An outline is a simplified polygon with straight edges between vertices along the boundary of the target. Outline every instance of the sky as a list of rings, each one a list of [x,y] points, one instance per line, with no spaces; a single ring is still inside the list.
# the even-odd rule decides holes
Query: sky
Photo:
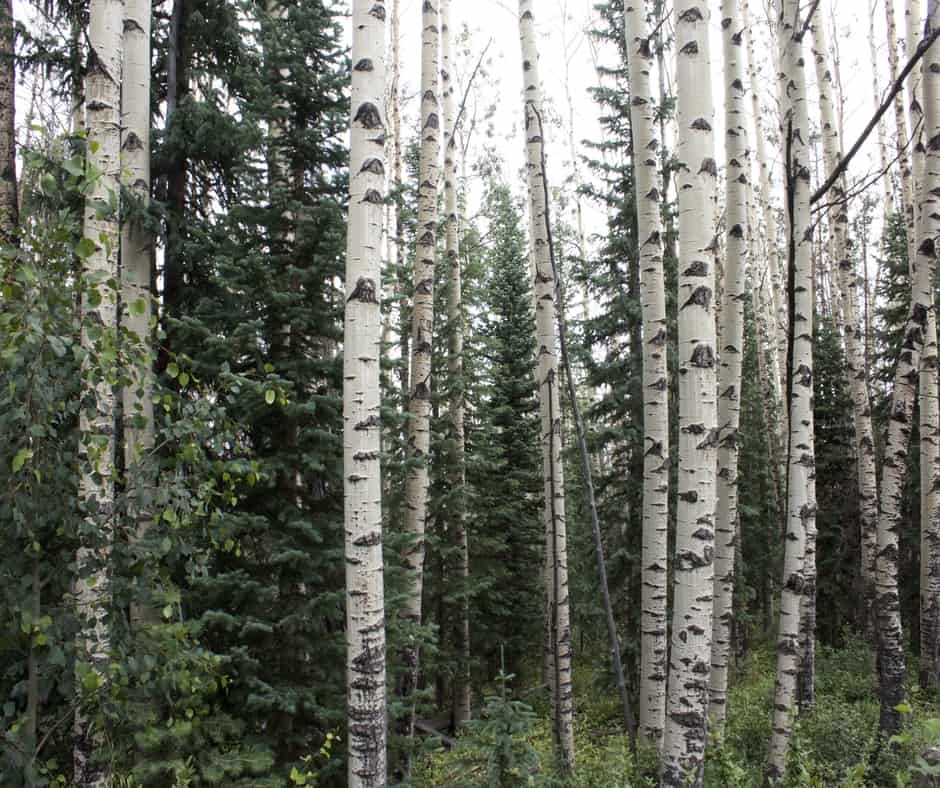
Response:
[[[535,0],[541,75],[546,101],[553,104],[565,127],[552,129],[547,142],[550,180],[556,185],[570,174],[568,94],[570,90],[574,140],[601,138],[597,108],[588,91],[598,82],[594,58],[610,61],[610,53],[592,47],[585,33],[595,22],[594,0]],[[480,92],[497,98],[492,123],[508,176],[520,173],[523,162],[521,76],[516,0],[452,0],[452,28],[456,33],[466,27],[472,34],[467,55],[458,56],[457,73],[469,72],[487,41],[494,68]],[[832,48],[838,52],[845,102],[843,149],[849,149],[882,99],[873,95],[868,33],[869,19],[874,19],[879,87],[883,95],[889,80],[883,0],[822,0],[818,13],[825,14]],[[415,98],[420,79],[421,0],[401,0],[401,45],[404,93],[410,98],[405,111],[413,117],[418,110]],[[772,46],[766,21],[766,0],[752,0],[750,12],[760,70],[763,103],[770,107],[776,96],[775,74],[767,59]],[[720,2],[712,0],[711,39],[714,101],[716,108],[716,159],[721,163],[723,81],[721,75]],[[850,171],[850,183],[877,169],[877,134],[872,134]],[[604,233],[604,215],[597,206],[584,205],[589,234]],[[812,118],[816,118],[815,74],[809,59],[807,73]],[[904,35],[903,0],[894,0],[899,37]],[[894,138],[894,114],[890,111],[885,115],[889,140]],[[511,176],[510,180],[522,193],[519,179]],[[874,13],[870,16],[869,5],[875,2]]]

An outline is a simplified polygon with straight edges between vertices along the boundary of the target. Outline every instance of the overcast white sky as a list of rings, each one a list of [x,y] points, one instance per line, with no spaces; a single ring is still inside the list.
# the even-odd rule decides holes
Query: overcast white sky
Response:
[[[594,24],[593,0],[535,0],[541,74],[547,101],[551,102],[567,125],[566,71],[574,107],[574,140],[600,138],[598,111],[587,90],[598,83],[591,51],[584,32]],[[458,62],[457,73],[466,73],[475,63],[480,49],[492,38],[490,53],[494,59],[493,79],[488,80],[483,92],[498,95],[498,108],[493,120],[497,136],[501,137],[507,175],[515,176],[522,164],[523,145],[520,128],[521,110],[521,76],[516,0],[452,0],[453,30],[471,29],[473,55]],[[819,13],[825,14],[834,48],[838,49],[845,96],[845,149],[853,143],[882,97],[874,97],[868,44],[869,0],[822,0]],[[421,0],[402,0],[401,25],[404,95],[415,97],[420,75]],[[718,0],[712,0],[712,57],[718,156],[721,161],[721,104],[723,96]],[[552,181],[557,184],[571,171],[566,129],[556,129],[547,142]],[[751,18],[759,60],[771,53],[764,0],[751,0]],[[879,46],[879,82],[882,92],[889,83],[883,0],[875,0],[875,33]],[[877,166],[876,137],[874,133],[851,170],[854,177],[862,177]],[[764,80],[763,99],[766,104],[775,97],[775,75],[765,61],[760,72]],[[603,232],[604,218],[596,209],[588,213],[591,232]],[[904,35],[903,0],[894,0],[899,37]],[[893,112],[885,114],[889,139],[894,137]],[[815,79],[811,65],[806,72],[813,92]],[[406,112],[417,113],[416,102],[412,101]],[[601,62],[608,54],[600,51]]]

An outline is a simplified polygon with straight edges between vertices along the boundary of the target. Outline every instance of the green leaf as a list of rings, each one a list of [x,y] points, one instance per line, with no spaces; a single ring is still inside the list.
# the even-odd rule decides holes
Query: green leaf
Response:
[[[269,389],[265,391],[265,402],[269,405],[273,405],[275,401],[276,397],[276,393],[273,389]]]
[[[130,308],[131,312],[135,315],[140,316],[144,315],[146,311],[146,300],[143,298],[139,298],[130,303]]]
[[[180,372],[178,380],[180,387],[186,387],[190,380],[190,376],[185,372]]]
[[[15,454],[12,463],[12,471],[15,473],[20,471],[24,466],[27,460],[31,458],[33,453],[31,449],[24,447]]]
[[[74,251],[79,258],[84,260],[91,256],[97,250],[97,245],[90,239],[84,236],[75,247]]]
[[[170,378],[176,378],[179,376],[180,372],[178,365],[174,362],[170,362],[167,367],[167,373]]]
[[[63,162],[63,168],[71,175],[78,177],[84,176],[84,161],[82,157],[77,156]]]

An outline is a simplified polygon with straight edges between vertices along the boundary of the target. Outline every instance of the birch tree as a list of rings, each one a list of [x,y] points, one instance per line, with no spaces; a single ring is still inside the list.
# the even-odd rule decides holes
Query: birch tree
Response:
[[[459,225],[457,183],[456,105],[451,71],[453,67],[453,44],[450,23],[451,0],[441,0],[442,69],[441,73],[444,117],[444,142],[445,250],[448,274],[447,308],[450,327],[448,365],[451,386],[449,408],[449,417],[454,447],[450,460],[451,485],[457,496],[453,522],[455,530],[454,539],[458,554],[459,611],[456,625],[458,665],[454,693],[454,721],[457,726],[470,720],[471,712],[469,598],[466,591],[469,578],[469,557],[464,490],[466,481],[464,412],[463,317],[461,270],[459,252]]]
[[[657,102],[651,82],[653,63],[646,4],[643,0],[627,0],[624,16],[631,96],[630,109],[634,162],[634,178],[640,257],[644,341],[643,346],[644,448],[641,628],[641,640],[639,726],[641,735],[648,744],[660,750],[664,733],[667,666],[667,604],[669,456],[669,428],[667,349],[668,343],[663,261],[662,195],[658,170],[661,142],[658,133],[655,114]]]
[[[141,483],[142,460],[153,451],[154,442],[151,320],[152,316],[151,271],[152,243],[142,221],[124,221],[121,230],[121,273],[122,295],[125,312],[122,320],[132,345],[129,371],[130,381],[123,389],[125,469],[132,474],[134,486]],[[148,205],[150,194],[150,52],[151,6],[146,0],[126,0],[123,34],[124,58],[122,88],[122,152],[127,184],[142,207]],[[131,526],[141,535],[149,525],[146,510],[139,502],[131,511],[138,521]],[[141,623],[147,615],[147,611],[139,607],[132,610],[132,616]],[[136,489],[136,493],[141,496],[146,490]]]
[[[423,574],[429,481],[432,340],[434,313],[434,279],[437,251],[437,245],[440,138],[440,16],[436,0],[425,0],[422,10],[421,109],[421,141],[419,165],[417,244],[413,273],[414,293],[411,336],[411,365],[408,434],[408,456],[413,462],[406,476],[405,501],[405,529],[411,541],[404,557],[409,587],[403,610],[403,617],[413,625],[421,624],[422,617]],[[410,711],[406,711],[405,736],[413,733],[414,712],[411,697],[417,683],[419,652],[413,641],[403,650],[404,672],[400,694]]]
[[[714,219],[717,167],[714,157],[714,108],[712,97],[708,6],[696,0],[679,0],[675,7],[676,28],[678,117],[679,273],[678,293],[679,413],[679,459],[672,637],[669,665],[669,688],[661,780],[665,786],[701,785],[707,731],[708,689],[711,654],[715,503],[718,436],[716,390],[716,332],[714,312],[716,237]]]
[[[853,415],[859,499],[863,622],[869,632],[873,631],[874,578],[877,547],[878,494],[870,401],[866,378],[863,327],[859,314],[858,299],[859,278],[849,252],[848,241],[849,219],[844,176],[836,181],[830,193],[833,205],[830,224],[833,257],[841,296],[847,375],[853,402]],[[825,166],[828,172],[833,172],[842,157],[842,148],[836,121],[836,105],[832,73],[828,67],[828,41],[824,19],[817,13],[813,26],[814,53],[819,99]]]
[[[556,282],[549,247],[550,219],[547,212],[547,187],[544,177],[545,144],[533,0],[519,0],[519,24],[524,92],[527,185],[530,219],[537,343],[536,362],[536,382],[539,387],[545,502],[548,616],[550,620],[552,710],[554,747],[560,770],[566,772],[574,768],[575,756],[573,721],[573,702],[567,544],[558,365],[558,352],[555,331],[555,308]]]
[[[782,100],[786,182],[788,268],[792,278],[790,397],[790,446],[788,462],[787,526],[778,630],[774,709],[767,782],[775,786],[783,780],[797,697],[797,683],[801,660],[800,624],[805,577],[804,572],[809,533],[815,530],[815,468],[813,406],[813,296],[812,235],[809,130],[803,39],[805,28],[798,0],[784,0],[779,4],[778,41],[780,52],[780,95]]]
[[[350,187],[347,249],[343,369],[344,383],[344,485],[346,592],[348,785],[352,788],[380,788],[387,784],[386,763],[385,606],[383,584],[380,390],[381,324],[379,297],[381,290],[381,250],[385,179],[384,145],[385,137],[384,99],[385,81],[385,0],[353,0],[353,25],[351,107]]]
[[[740,0],[722,0],[721,19],[724,60],[727,179],[724,303],[721,314],[721,337],[719,377],[718,423],[719,435],[715,548],[714,609],[711,661],[710,696],[710,716],[717,731],[722,731],[726,715],[728,670],[732,631],[736,533],[737,522],[738,444],[742,366],[744,346],[744,272],[748,250],[749,148],[746,108],[744,31]]]
[[[119,219],[114,209],[119,195],[120,153],[123,0],[90,0],[88,42],[90,53],[86,79],[88,149],[86,166],[90,181],[84,214],[81,314],[82,369],[79,450],[79,500],[83,518],[79,533],[74,592],[79,622],[77,675],[84,690],[95,691],[107,685],[111,646],[110,608],[111,596],[109,561],[114,534],[115,476],[115,401],[118,292],[116,286],[120,237]],[[104,788],[111,783],[102,716],[94,714],[86,697],[80,697],[74,720],[74,782],[77,788]]]
[[[919,381],[920,489],[921,554],[920,571],[920,684],[925,688],[940,686],[938,663],[940,656],[940,622],[938,618],[938,581],[933,579],[940,575],[940,515],[938,511],[938,484],[940,480],[940,391],[938,385],[936,311],[930,308],[927,317],[924,346],[920,361]],[[910,75],[907,84],[911,126],[915,135],[912,153],[915,227],[917,232],[914,245],[919,248],[923,240],[923,213],[925,201],[924,184],[927,177],[927,153],[923,126],[925,122],[922,73],[918,68]],[[908,0],[905,10],[906,26],[906,53],[909,60],[916,53],[923,27],[923,8],[920,0]],[[935,281],[933,266],[928,274],[930,283]]]

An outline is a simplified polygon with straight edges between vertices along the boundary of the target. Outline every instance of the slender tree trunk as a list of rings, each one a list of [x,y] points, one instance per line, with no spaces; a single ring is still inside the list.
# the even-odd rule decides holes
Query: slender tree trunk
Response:
[[[386,761],[385,608],[383,584],[380,390],[381,326],[380,304],[381,248],[385,182],[383,101],[385,85],[385,17],[383,0],[353,0],[353,24],[351,108],[350,188],[345,295],[344,364],[344,476],[346,589],[348,785],[352,788],[381,788],[387,784]]]
[[[778,428],[775,434],[770,436],[776,460],[774,470],[779,490],[783,488],[786,475],[786,448],[789,430],[788,421],[788,410],[785,398],[788,336],[788,319],[779,252],[776,215],[773,206],[770,164],[766,148],[766,138],[760,96],[760,85],[749,13],[749,7],[746,1],[742,10],[748,53],[748,74],[756,143],[755,153],[759,177],[759,198],[763,213],[765,252],[767,264],[767,276],[766,287],[770,295],[769,305],[772,310],[773,340],[774,353],[769,357],[769,372],[773,385]]]
[[[708,690],[711,652],[716,469],[719,434],[717,421],[716,330],[714,315],[716,229],[714,223],[717,166],[714,157],[714,106],[712,97],[708,7],[693,0],[678,0],[675,7],[677,60],[679,240],[678,330],[679,378],[679,467],[674,582],[674,600],[666,725],[662,764],[663,786],[701,786],[707,732]]]
[[[710,692],[710,716],[717,731],[723,731],[726,714],[728,671],[732,632],[736,534],[737,519],[738,439],[744,335],[744,301],[746,297],[744,275],[748,251],[749,150],[745,96],[745,53],[743,45],[743,20],[739,0],[722,0],[721,12],[724,59],[727,175],[726,238],[726,275],[722,316],[719,379],[718,424],[719,436],[715,554],[714,605]]]
[[[453,512],[454,540],[457,551],[459,600],[456,630],[458,664],[454,693],[454,723],[459,726],[471,718],[469,598],[467,594],[469,579],[469,555],[466,521],[466,501],[464,491],[466,483],[464,413],[463,322],[462,287],[459,248],[459,226],[457,185],[456,106],[451,71],[453,67],[453,51],[450,21],[451,0],[441,0],[442,70],[441,74],[444,109],[444,189],[445,199],[446,257],[448,268],[448,320],[450,327],[448,365],[451,386],[449,412],[454,448],[450,463],[452,493],[457,495]]]
[[[894,99],[894,109],[897,135],[895,141],[897,161],[901,176],[902,196],[902,207],[906,224],[908,256],[910,270],[913,275],[913,266],[917,252],[916,245],[916,236],[913,180],[910,159],[907,153],[908,137],[908,127],[904,104],[904,92],[899,90]],[[887,0],[884,4],[886,18],[887,38],[887,50],[891,83],[897,79],[899,73],[898,56],[898,37],[895,18],[894,3]]]
[[[543,166],[545,141],[542,117],[542,97],[532,0],[519,0],[519,23],[523,73],[528,195],[535,268],[535,288],[537,351],[536,378],[540,392],[543,469],[545,497],[546,547],[551,603],[548,611],[551,622],[553,737],[556,756],[560,771],[567,772],[574,768],[575,756],[573,723],[572,650],[568,582],[567,536],[566,532],[561,413],[556,339],[555,280],[547,233],[550,223]]]
[[[797,685],[801,662],[801,611],[803,607],[806,563],[813,559],[811,552],[816,517],[813,406],[813,301],[812,238],[809,132],[803,47],[803,23],[798,0],[785,0],[780,5],[778,28],[781,70],[780,74],[784,132],[788,266],[791,282],[791,303],[790,430],[788,480],[787,524],[777,646],[777,662],[773,722],[767,778],[768,784],[777,785],[783,779],[797,698]]]
[[[77,788],[103,788],[110,784],[110,770],[106,750],[106,736],[90,707],[91,690],[106,688],[111,647],[110,617],[111,593],[109,562],[114,528],[115,478],[115,371],[107,360],[116,344],[118,294],[113,285],[117,278],[120,237],[119,217],[110,210],[119,192],[120,151],[123,0],[92,0],[89,9],[88,39],[90,51],[86,80],[89,170],[98,173],[87,196],[84,217],[84,238],[91,252],[83,260],[81,345],[85,354],[82,365],[82,401],[79,448],[79,498],[83,514],[77,558],[74,591],[80,625],[77,648],[83,690],[75,715],[74,782]]]
[[[390,121],[390,132],[387,142],[387,157],[391,163],[391,173],[389,181],[389,191],[395,195],[402,184],[400,94],[400,23],[399,18],[400,0],[392,0],[390,46],[391,59],[386,114]],[[389,199],[386,208],[386,253],[387,269],[390,278],[397,272],[401,257],[401,222],[396,199]],[[391,339],[393,310],[389,308],[383,322],[383,348],[389,347]],[[386,282],[386,286],[391,289],[393,285],[401,285],[400,280]]]
[[[15,33],[12,0],[3,0],[0,4],[0,243],[9,245],[15,241],[19,221],[18,196],[16,168],[15,103]]]
[[[122,299],[125,310],[122,321],[132,344],[131,353],[130,382],[123,388],[124,438],[124,466],[135,487],[143,483],[142,462],[152,452],[154,444],[153,367],[151,326],[152,310],[151,278],[152,242],[142,222],[124,221],[121,230],[121,267]],[[151,6],[149,0],[126,0],[124,27],[124,72],[122,84],[122,152],[127,185],[144,207],[150,202],[150,48]],[[150,525],[149,515],[138,503],[130,509],[133,533],[141,536]],[[144,606],[136,604],[131,609],[132,623],[145,625],[152,617]]]
[[[405,529],[411,541],[404,556],[409,588],[402,615],[415,627],[422,621],[423,573],[429,482],[432,345],[434,313],[434,282],[437,251],[439,164],[441,132],[440,101],[440,18],[436,0],[425,0],[422,12],[421,112],[421,141],[419,171],[417,250],[414,265],[414,292],[411,349],[412,356],[408,432],[408,457],[415,462],[407,472],[405,496]],[[406,709],[401,732],[408,737],[413,736],[414,712],[413,694],[418,680],[419,648],[412,639],[403,651],[404,673],[399,692]]]
[[[894,187],[892,183],[888,162],[885,121],[882,119],[878,121],[877,130],[879,165],[882,173],[881,182],[883,193],[884,216],[888,217],[895,203]],[[868,17],[869,23],[868,36],[869,50],[872,74],[872,96],[876,108],[882,95],[878,77],[881,66],[878,56],[874,22],[876,14],[877,0],[868,0]]]
[[[917,147],[925,149],[923,168],[919,167],[918,264],[926,268],[922,273],[918,268],[918,281],[927,286],[921,298],[927,310],[926,334],[920,366],[920,408],[922,517],[921,524],[921,685],[930,688],[940,687],[940,502],[937,497],[940,486],[940,471],[938,411],[937,333],[932,284],[934,280],[936,243],[940,227],[937,211],[938,198],[937,191],[940,186],[940,152],[937,147],[940,135],[940,54],[934,45],[922,66],[924,141]],[[935,30],[940,24],[940,2],[928,0],[928,30]],[[920,24],[920,3],[912,0],[910,25],[915,28]],[[916,31],[908,36],[916,41]]]
[[[644,473],[643,484],[642,597],[639,725],[642,739],[649,745],[661,750],[665,726],[667,662],[667,594],[669,486],[669,427],[667,350],[668,344],[663,258],[662,199],[658,156],[661,145],[655,115],[657,103],[651,83],[652,56],[645,1],[627,0],[624,15],[632,98],[630,107],[635,169],[635,193],[640,251],[643,322]]]
[[[830,230],[834,260],[836,265],[841,296],[847,375],[852,398],[860,516],[861,564],[863,598],[863,619],[868,634],[874,633],[873,619],[875,564],[877,549],[878,494],[870,401],[866,380],[863,327],[859,317],[858,298],[858,277],[848,249],[849,219],[844,177],[832,187],[831,200],[834,204],[830,221]],[[832,75],[827,66],[828,48],[825,23],[818,13],[813,25],[815,58],[826,171],[833,171],[842,157],[842,149],[836,122],[834,89]]]

